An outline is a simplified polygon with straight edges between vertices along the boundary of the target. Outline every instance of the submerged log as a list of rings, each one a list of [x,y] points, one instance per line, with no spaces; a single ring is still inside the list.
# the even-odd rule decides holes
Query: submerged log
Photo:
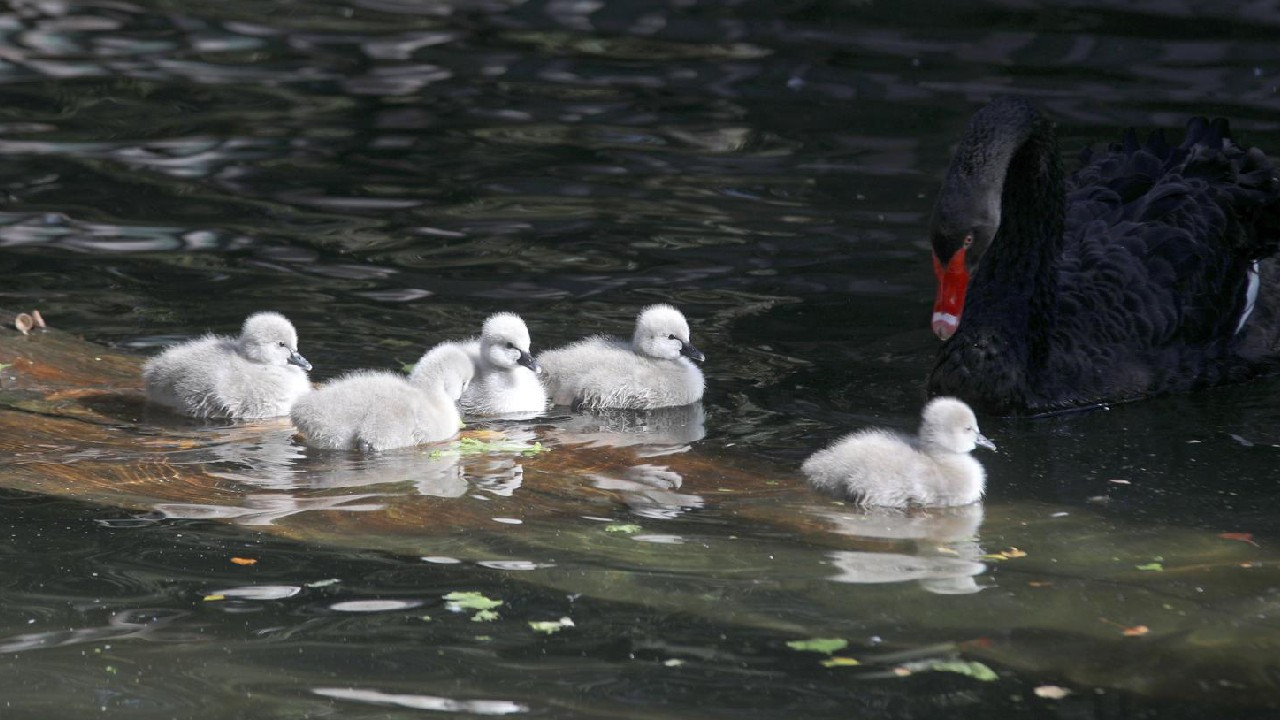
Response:
[[[681,423],[701,423],[700,415],[638,428],[566,414],[523,424],[499,424],[465,434],[482,444],[444,443],[374,456],[308,451],[296,442],[286,419],[254,423],[213,423],[186,419],[146,406],[140,382],[141,359],[47,328],[15,329],[11,312],[0,315],[0,486],[135,511],[143,518],[207,518],[305,542],[418,556],[446,554],[464,561],[521,560],[540,565],[518,579],[600,599],[663,608],[792,636],[866,636],[868,608],[897,630],[898,647],[940,648],[1013,668],[1156,696],[1189,697],[1248,705],[1276,690],[1274,659],[1280,651],[1280,632],[1259,620],[1269,612],[1269,589],[1280,584],[1280,558],[1274,550],[1195,529],[1125,523],[1079,510],[1008,503],[941,511],[869,512],[810,493],[794,471],[694,442],[700,430],[681,436]],[[1166,559],[1160,573],[1139,569],[1157,552]],[[868,651],[862,663],[875,668],[876,656]],[[1098,664],[1099,656],[1118,658],[1118,664]],[[1124,635],[1140,625],[1142,638]]]

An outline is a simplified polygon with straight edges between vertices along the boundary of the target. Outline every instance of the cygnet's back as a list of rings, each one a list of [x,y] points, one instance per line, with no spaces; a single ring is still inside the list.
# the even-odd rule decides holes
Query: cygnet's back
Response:
[[[261,312],[247,317],[238,338],[209,335],[170,347],[144,365],[143,376],[149,400],[194,417],[241,418],[263,418],[287,415],[295,401],[312,390],[306,372],[312,367],[298,352],[298,337],[293,325],[283,316],[274,312]]]
[[[635,332],[630,343],[602,336],[590,337],[540,355],[538,359],[544,369],[548,391],[553,403],[595,409],[649,409],[686,405],[702,399],[705,383],[703,374],[691,360],[703,361],[703,354],[690,343],[689,325],[683,315],[671,305],[653,305],[644,309],[637,318]]]
[[[442,345],[427,353],[420,362],[412,379],[396,373],[377,371],[356,371],[326,384],[298,402],[291,413],[291,419],[311,448],[385,450],[447,439],[458,432],[462,424],[455,402],[473,375],[473,363],[466,353],[455,345]]]
[[[924,409],[919,437],[911,438],[886,431],[874,429],[853,433],[811,456],[801,468],[816,489],[855,500],[864,505],[900,507],[910,505],[943,506],[963,505],[979,501],[985,489],[985,470],[969,453],[980,445],[994,450],[994,444],[980,433],[975,415],[969,407],[955,398],[941,397],[931,401]]]
[[[511,313],[497,313],[485,320],[480,338],[457,344],[472,357],[475,364],[475,377],[461,397],[460,406],[466,414],[480,416],[495,416],[530,415],[543,412],[547,405],[547,395],[537,374],[541,369],[530,353],[530,336],[526,324],[518,315]]]

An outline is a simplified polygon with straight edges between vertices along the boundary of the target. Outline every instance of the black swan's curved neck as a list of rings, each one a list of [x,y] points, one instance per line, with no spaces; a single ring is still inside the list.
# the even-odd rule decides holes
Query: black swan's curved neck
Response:
[[[1021,99],[1009,98],[994,102],[975,115],[959,147],[947,180],[949,187],[968,187],[973,202],[996,204],[998,224],[989,247],[983,248],[970,282],[958,335],[968,328],[991,330],[994,324],[1026,337],[1028,353],[1043,352],[1044,330],[1052,324],[1056,294],[1055,260],[1061,252],[1065,210],[1064,181],[1053,124],[1033,107]],[[1037,318],[1037,327],[1028,327],[1031,317]]]

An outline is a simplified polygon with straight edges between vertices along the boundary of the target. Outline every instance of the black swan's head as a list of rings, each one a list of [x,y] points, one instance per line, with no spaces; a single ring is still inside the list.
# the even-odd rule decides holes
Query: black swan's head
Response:
[[[955,151],[936,202],[930,227],[934,269],[938,286],[932,317],[932,329],[944,341],[956,332],[961,317],[968,283],[991,244],[1001,223],[1002,198],[1008,166],[1016,152],[1038,126],[1045,122],[1042,115],[1028,101],[1014,97],[999,97],[973,115]]]

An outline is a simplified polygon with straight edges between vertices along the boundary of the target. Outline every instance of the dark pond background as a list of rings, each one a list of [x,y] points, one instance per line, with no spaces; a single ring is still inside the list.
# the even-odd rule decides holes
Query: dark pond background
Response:
[[[936,343],[927,326],[933,288],[924,225],[951,146],[972,111],[998,93],[1033,96],[1058,119],[1064,151],[1111,141],[1124,126],[1178,130],[1191,114],[1227,115],[1242,140],[1280,154],[1280,6],[1267,2],[606,2],[602,0],[104,2],[22,1],[0,11],[0,307],[41,310],[54,326],[139,355],[206,331],[233,332],[248,312],[275,308],[292,318],[319,381],[356,367],[400,368],[437,340],[471,335],[491,311],[521,312],[542,349],[597,331],[626,334],[638,308],[660,300],[681,306],[707,359],[706,433],[692,451],[759,466],[790,502],[812,502],[794,473],[802,457],[843,432],[869,424],[912,428]],[[145,517],[119,509],[12,492],[0,496],[0,717],[414,717],[510,714],[546,717],[1186,718],[1275,717],[1280,696],[1280,585],[1273,545],[1280,540],[1280,382],[1272,381],[1040,421],[982,420],[1002,452],[988,456],[987,553],[1016,544],[1022,516],[1089,518],[1070,544],[1083,574],[1115,560],[1123,538],[1153,538],[1146,558],[1174,565],[1181,549],[1224,532],[1251,533],[1256,544],[1224,543],[1270,574],[1255,582],[1222,572],[1212,587],[1170,581],[1169,596],[1214,616],[1250,641],[1194,641],[1257,670],[1250,676],[1217,677],[1213,662],[1163,661],[1162,639],[1127,638],[1106,654],[1063,633],[1035,635],[992,681],[944,671],[899,675],[825,668],[785,642],[827,633],[850,640],[853,656],[974,640],[936,630],[980,603],[994,618],[1012,610],[1000,562],[982,564],[977,595],[932,594],[900,567],[901,583],[841,586],[827,607],[808,598],[835,584],[819,566],[664,567],[662,542],[642,543],[645,560],[558,548],[559,573],[631,575],[672,600],[665,605],[592,595],[599,580],[530,581],[539,571],[282,540],[249,522]],[[643,522],[657,540],[750,541],[761,555],[802,557],[814,539],[752,524],[706,499],[696,512],[654,512],[662,499],[603,512],[617,523]],[[441,595],[459,589],[502,598],[514,620],[482,627],[442,608]],[[221,460],[248,474],[296,462],[306,453],[278,437],[279,459],[223,444]],[[1077,601],[1124,606],[1126,587],[1085,581]],[[450,557],[469,540],[424,532],[421,556]],[[471,475],[472,489],[521,499],[531,489]],[[551,635],[531,632],[524,621],[567,617],[576,625]],[[249,575],[224,560],[238,551],[269,559]],[[1152,617],[1101,617],[1119,626],[1160,624]],[[1034,694],[1044,684],[1072,690],[1061,702]],[[241,587],[216,609],[201,596]],[[1159,679],[1111,683],[1131,671]],[[304,458],[316,466],[367,461]],[[571,517],[566,532],[596,521]]]

